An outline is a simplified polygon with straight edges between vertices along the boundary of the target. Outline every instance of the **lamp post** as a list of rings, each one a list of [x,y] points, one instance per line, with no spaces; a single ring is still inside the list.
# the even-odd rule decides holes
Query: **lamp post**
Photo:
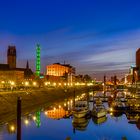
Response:
[[[29,82],[27,80],[25,83],[25,89],[26,91],[29,85]]]
[[[14,89],[15,82],[12,81],[11,84],[11,89],[13,93],[13,87]]]

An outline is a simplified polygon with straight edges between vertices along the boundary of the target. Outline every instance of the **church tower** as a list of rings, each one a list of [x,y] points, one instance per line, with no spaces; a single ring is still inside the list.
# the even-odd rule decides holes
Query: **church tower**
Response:
[[[8,46],[7,55],[7,63],[8,63],[10,68],[16,68],[16,47],[14,46]]]

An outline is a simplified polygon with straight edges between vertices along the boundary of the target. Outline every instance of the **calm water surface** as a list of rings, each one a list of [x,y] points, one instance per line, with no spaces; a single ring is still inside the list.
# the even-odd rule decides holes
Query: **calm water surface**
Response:
[[[59,108],[54,108],[47,110],[38,111],[27,116],[22,117],[22,140],[64,140],[69,137],[73,140],[122,140],[122,136],[127,138],[127,140],[140,140],[140,119],[137,119],[136,123],[135,121],[130,123],[130,118],[139,118],[140,116],[139,114],[134,115],[116,114],[115,116],[112,114],[107,114],[107,117],[102,118],[100,119],[96,119],[89,116],[88,119],[83,119],[79,121],[80,123],[76,125],[73,124],[73,117],[71,116],[68,118],[64,118],[62,117],[68,113],[68,112],[64,110],[62,106],[57,107]],[[0,140],[16,140],[16,120],[12,120],[14,121],[9,122],[6,124],[0,126]],[[70,106],[69,104],[69,108],[70,110]]]

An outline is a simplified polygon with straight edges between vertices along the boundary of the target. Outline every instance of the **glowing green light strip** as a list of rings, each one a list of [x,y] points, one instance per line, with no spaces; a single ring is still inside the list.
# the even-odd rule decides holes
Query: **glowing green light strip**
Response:
[[[41,125],[41,121],[40,116],[41,114],[39,110],[37,113],[36,111],[36,121],[35,122],[38,129]]]
[[[37,44],[36,51],[36,75],[39,76],[40,76],[40,67],[41,69],[40,63],[41,65],[40,60],[40,46],[41,45]]]

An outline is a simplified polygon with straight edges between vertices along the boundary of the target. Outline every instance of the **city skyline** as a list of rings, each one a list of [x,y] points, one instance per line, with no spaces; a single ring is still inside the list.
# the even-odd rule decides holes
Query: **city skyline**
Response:
[[[74,0],[67,2],[63,0],[57,1],[43,1],[39,2],[38,0],[34,1],[30,0],[30,2],[24,1],[12,1],[7,0],[0,3],[0,18],[2,19],[0,25],[0,52],[1,56],[0,59],[0,63],[6,63],[6,53],[8,45],[12,44],[16,46],[17,50],[17,66],[25,67],[28,59],[31,68],[35,71],[35,57],[36,45],[38,42],[41,46],[41,71],[45,72],[46,65],[57,62],[63,63],[64,62],[69,63],[75,67],[77,74],[82,74],[86,73],[95,76],[107,74],[117,74],[121,72],[127,72],[130,66],[135,63],[135,51],[139,48],[140,44],[140,22],[139,15],[140,11],[139,6],[140,2],[136,0],[132,4],[131,0],[124,1],[118,0],[113,1],[109,0],[108,2],[101,0],[100,2],[95,0],[94,2],[90,0],[87,1],[83,0],[74,2]]]

